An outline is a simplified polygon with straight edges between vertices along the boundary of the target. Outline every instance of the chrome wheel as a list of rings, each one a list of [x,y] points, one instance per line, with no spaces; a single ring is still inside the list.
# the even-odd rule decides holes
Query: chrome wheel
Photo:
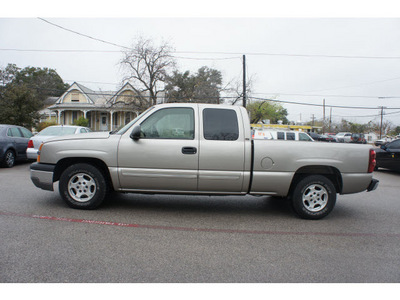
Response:
[[[13,152],[9,150],[9,151],[6,152],[5,157],[5,165],[10,168],[14,166],[15,162],[15,156]]]
[[[96,192],[96,188],[97,188],[95,180],[89,175],[85,173],[78,173],[72,176],[68,182],[68,193],[75,201],[80,202],[86,202],[91,200],[95,196]]]
[[[312,212],[316,212],[320,211],[325,208],[328,202],[329,196],[327,191],[322,185],[316,184],[312,184],[306,188],[302,196],[302,200],[304,207],[308,210]]]
[[[295,212],[302,218],[315,220],[320,219],[328,215],[334,208],[336,201],[336,190],[332,180],[322,175],[308,175],[299,181],[292,193],[292,206]]]

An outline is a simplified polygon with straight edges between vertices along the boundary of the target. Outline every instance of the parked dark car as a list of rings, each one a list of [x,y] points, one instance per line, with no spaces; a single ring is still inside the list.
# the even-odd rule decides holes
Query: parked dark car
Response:
[[[2,167],[6,167],[10,168],[14,166],[16,160],[27,160],[26,151],[29,140],[33,135],[29,130],[23,127],[19,126],[12,125],[0,124],[0,164]]]
[[[325,135],[321,135],[314,132],[309,132],[308,134],[316,141],[331,142],[335,142],[337,141],[335,137],[327,134]]]
[[[377,170],[380,167],[389,169],[397,171],[400,171],[400,139],[391,142],[385,145],[383,145],[379,148],[375,149],[376,155],[376,165],[375,169]]]
[[[315,141],[320,141],[321,139],[321,135],[318,134],[314,132],[308,132],[308,135],[312,137]]]

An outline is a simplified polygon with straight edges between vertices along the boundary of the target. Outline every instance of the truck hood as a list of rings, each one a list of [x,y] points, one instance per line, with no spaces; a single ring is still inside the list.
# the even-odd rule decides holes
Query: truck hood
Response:
[[[68,135],[55,137],[47,139],[44,142],[46,143],[56,141],[73,140],[77,140],[96,139],[108,139],[110,135],[110,133],[108,132],[90,132],[92,133],[87,133]]]

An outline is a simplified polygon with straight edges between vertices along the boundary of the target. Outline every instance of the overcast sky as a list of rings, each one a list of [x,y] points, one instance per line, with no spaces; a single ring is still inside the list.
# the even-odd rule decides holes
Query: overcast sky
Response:
[[[333,121],[340,121],[342,117],[357,123],[380,122],[380,106],[386,106],[384,119],[400,126],[400,18],[325,18],[273,18],[269,17],[257,18],[217,17],[183,17],[153,17],[149,18],[138,16],[125,18],[59,18],[59,13],[44,13],[46,20],[79,33],[123,46],[131,46],[139,35],[153,40],[157,45],[166,39],[174,48],[180,72],[188,70],[195,72],[201,65],[221,70],[225,83],[242,75],[242,54],[246,55],[248,77],[253,76],[254,80],[253,97],[271,98],[288,102],[323,105],[323,98],[326,104],[326,118],[331,114],[330,106],[363,107],[375,109],[332,108]],[[2,16],[0,20],[0,68],[11,62],[22,68],[28,66],[54,68],[68,84],[76,81],[94,90],[116,90],[122,78],[118,63],[121,58],[121,48],[100,42],[59,28],[29,14],[21,18]],[[281,103],[289,111],[289,119],[293,121],[309,121],[313,116],[321,120],[324,108],[316,106]],[[20,51],[16,50],[86,50],[111,52],[72,52]]]

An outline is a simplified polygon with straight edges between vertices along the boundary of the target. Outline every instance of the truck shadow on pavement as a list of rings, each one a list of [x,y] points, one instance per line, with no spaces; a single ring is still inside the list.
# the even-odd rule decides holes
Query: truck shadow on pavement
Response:
[[[124,194],[112,193],[98,209],[107,210],[121,210],[132,209],[136,211],[147,212],[187,213],[228,214],[253,215],[264,215],[293,217],[293,213],[287,200],[268,196],[257,197],[251,196],[198,196],[176,195],[160,195],[138,194]]]

